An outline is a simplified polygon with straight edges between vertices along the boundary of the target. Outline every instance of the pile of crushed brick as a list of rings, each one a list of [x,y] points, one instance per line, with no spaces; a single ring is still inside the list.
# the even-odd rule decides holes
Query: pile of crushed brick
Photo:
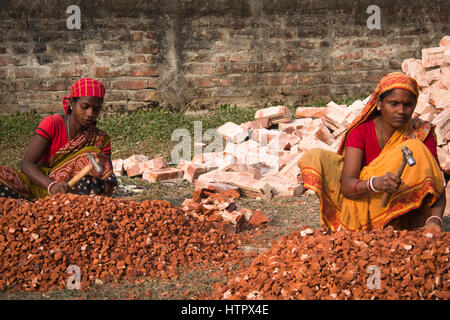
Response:
[[[283,236],[266,252],[259,255],[252,261],[251,265],[229,281],[226,285],[217,284],[212,299],[450,299],[449,260],[450,236],[448,232],[429,232],[421,230],[409,231],[395,231],[390,227],[384,230],[368,232],[352,232],[348,231],[328,232],[324,229],[316,230],[306,229]]]
[[[250,228],[262,228],[269,222],[268,218],[259,210],[252,210],[245,208],[240,208],[236,202],[240,195],[238,191],[231,189],[220,191],[213,187],[209,187],[198,190],[194,190],[192,199],[187,199],[182,203],[181,207],[185,212],[190,214],[202,221],[206,219],[211,223],[212,227],[222,231],[237,233]]]
[[[207,220],[201,221],[166,202],[157,200],[140,202],[96,196],[80,196],[69,194],[49,196],[34,202],[23,200],[0,198],[0,290],[48,291],[54,289],[63,289],[67,287],[69,277],[76,281],[72,273],[77,270],[72,265],[79,268],[81,290],[88,289],[91,285],[121,280],[154,277],[160,277],[164,279],[177,279],[179,266],[193,268],[205,261],[223,266],[240,260],[242,252],[238,249],[240,241],[237,235],[214,229]]]

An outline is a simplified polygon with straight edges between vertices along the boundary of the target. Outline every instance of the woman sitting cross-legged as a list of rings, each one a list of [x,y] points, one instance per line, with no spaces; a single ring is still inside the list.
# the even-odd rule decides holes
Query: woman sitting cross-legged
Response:
[[[63,98],[64,114],[51,115],[44,118],[39,125],[26,150],[22,162],[20,171],[4,166],[0,166],[0,196],[33,200],[55,193],[64,193],[110,195],[117,184],[117,180],[112,170],[110,137],[96,127],[96,120],[101,110],[105,93],[105,87],[98,81],[86,78],[82,78],[72,86],[70,95]],[[93,169],[73,187],[69,187],[68,181],[89,164],[88,153],[95,155],[104,171],[98,173]]]
[[[425,226],[442,231],[442,217],[446,203],[444,186],[445,182],[437,157],[437,145],[433,126],[429,123],[412,117],[416,105],[419,89],[417,82],[412,78],[402,73],[391,73],[382,79],[363,110],[361,115],[356,118],[345,133],[337,153],[319,149],[312,149],[303,156],[298,163],[306,188],[313,190],[318,195],[320,203],[321,223],[328,226],[333,230],[341,229],[360,230],[382,229],[390,224],[396,229],[413,229]],[[406,165],[400,179],[394,174],[403,158],[402,146],[408,147],[417,163],[412,166]],[[384,192],[390,193],[390,197],[385,207],[380,204],[381,199]]]

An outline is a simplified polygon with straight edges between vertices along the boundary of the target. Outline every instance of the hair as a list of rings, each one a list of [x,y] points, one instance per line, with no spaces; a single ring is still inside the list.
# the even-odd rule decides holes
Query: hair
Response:
[[[392,90],[389,90],[380,95],[380,102],[381,102],[392,93],[394,89],[390,89]]]
[[[71,97],[71,102],[76,103],[77,103],[77,102],[79,99],[79,97]],[[72,109],[69,105],[68,112],[68,114],[71,114],[72,113]]]
[[[71,102],[72,102],[76,104],[80,97],[71,97]],[[69,115],[72,111],[72,108],[69,107],[68,113]],[[99,98],[101,97],[98,98],[102,100],[102,104],[103,102],[103,98]]]
[[[395,89],[396,88],[389,90],[385,92],[379,96],[380,98],[380,102],[381,102],[392,93]],[[417,97],[412,93],[411,93],[414,97],[417,102]]]

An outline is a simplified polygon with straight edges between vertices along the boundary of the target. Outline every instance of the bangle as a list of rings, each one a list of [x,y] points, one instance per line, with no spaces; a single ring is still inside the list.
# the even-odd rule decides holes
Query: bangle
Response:
[[[48,185],[47,190],[48,194],[51,195],[51,192],[50,191],[52,186],[58,182],[53,181],[55,182],[52,182]]]
[[[357,186],[359,182],[360,184],[361,180],[357,179],[359,180],[355,183],[354,190],[356,194],[360,194],[357,190]]]
[[[370,177],[369,181],[369,185],[371,190],[376,193],[381,191],[378,190],[374,188],[376,187],[373,186],[373,181],[375,177],[376,176],[371,176],[373,177]]]
[[[438,219],[440,223],[441,229],[443,228],[443,223],[442,219],[438,216],[431,216],[426,220],[425,224],[427,224],[429,220],[433,218],[437,218]]]

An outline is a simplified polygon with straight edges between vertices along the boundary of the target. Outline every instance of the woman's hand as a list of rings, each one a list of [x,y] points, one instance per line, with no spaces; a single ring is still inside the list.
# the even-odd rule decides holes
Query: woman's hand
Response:
[[[388,193],[392,193],[396,192],[402,183],[401,179],[394,174],[390,172],[388,172],[383,176],[377,177],[373,179],[373,182],[374,188],[380,191],[384,191]]]
[[[71,189],[67,181],[62,181],[60,182],[55,183],[57,184],[52,185],[50,189],[50,193],[51,195],[59,193],[63,193],[64,194],[70,192]]]

